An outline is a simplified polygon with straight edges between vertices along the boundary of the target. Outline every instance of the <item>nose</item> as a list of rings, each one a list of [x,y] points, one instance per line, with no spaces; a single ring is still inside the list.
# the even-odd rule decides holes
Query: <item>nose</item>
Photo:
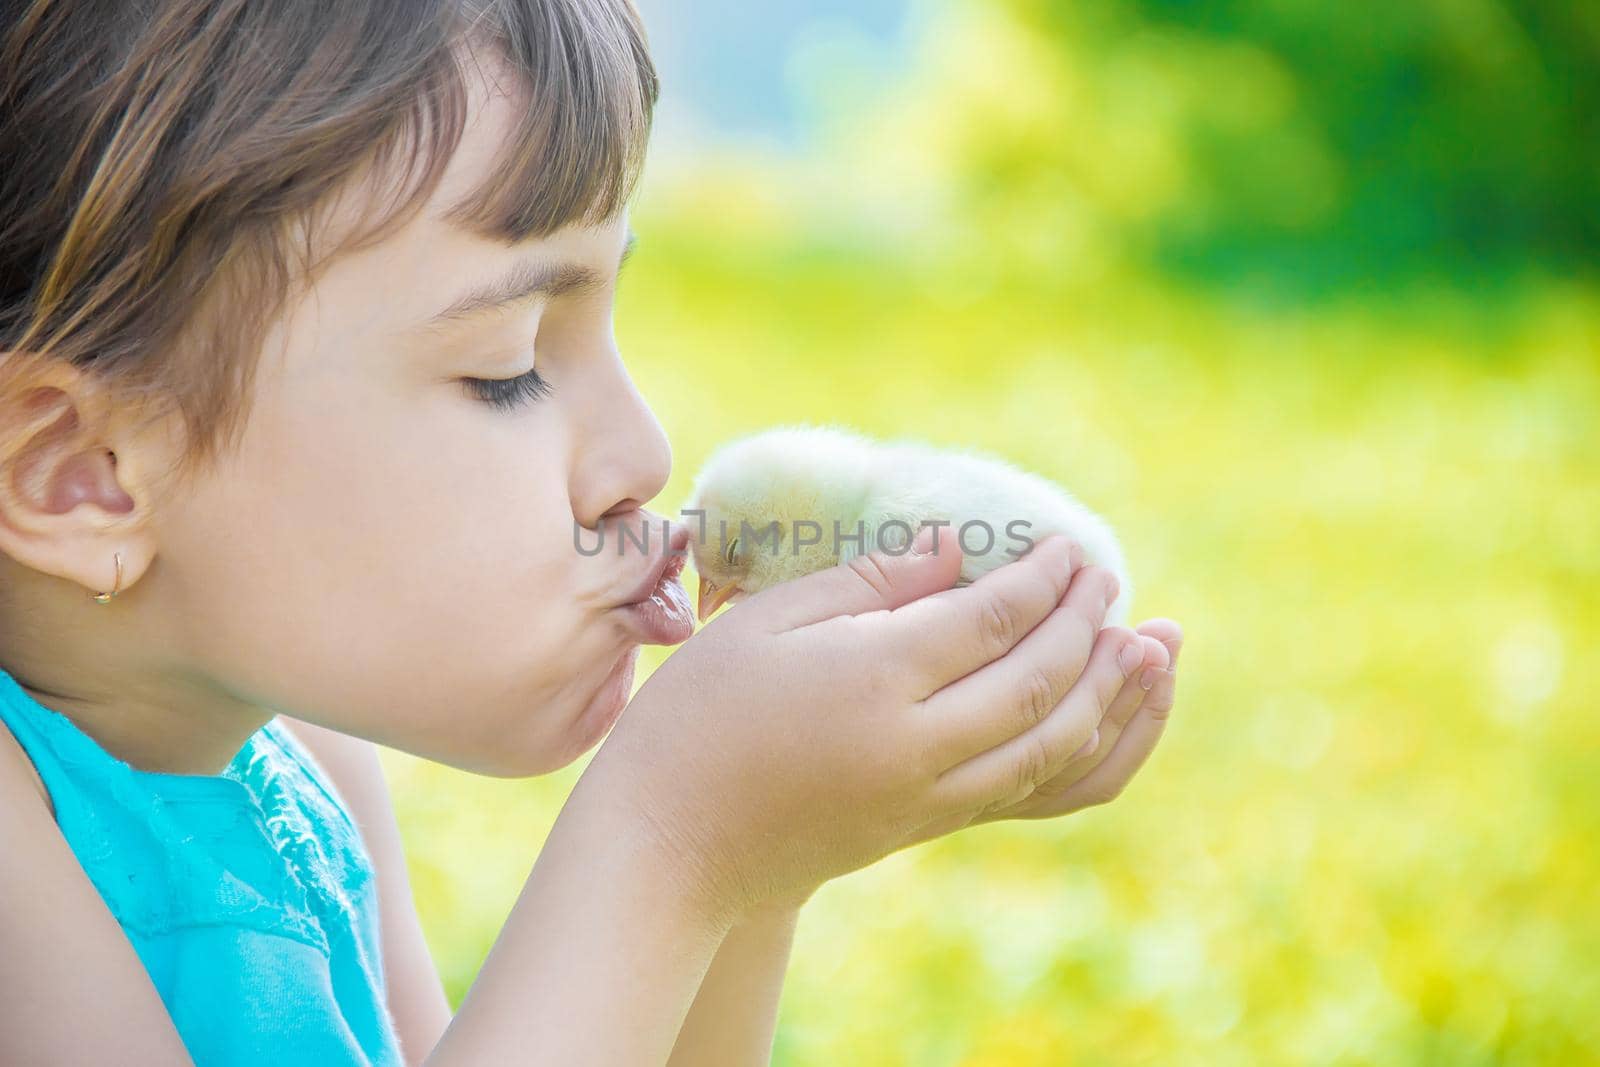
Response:
[[[586,528],[594,528],[602,517],[616,516],[644,505],[660,493],[671,471],[671,450],[666,434],[623,367],[619,356],[613,350],[600,377],[586,393],[592,399],[585,411],[578,412],[570,482],[574,517]]]

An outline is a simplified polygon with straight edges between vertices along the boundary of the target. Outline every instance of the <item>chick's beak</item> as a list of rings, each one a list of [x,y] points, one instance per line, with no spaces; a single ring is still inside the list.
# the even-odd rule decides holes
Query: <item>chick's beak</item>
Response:
[[[697,617],[699,621],[704,621],[722,605],[739,591],[738,584],[731,584],[726,587],[719,587],[702,576],[699,580],[697,599]]]

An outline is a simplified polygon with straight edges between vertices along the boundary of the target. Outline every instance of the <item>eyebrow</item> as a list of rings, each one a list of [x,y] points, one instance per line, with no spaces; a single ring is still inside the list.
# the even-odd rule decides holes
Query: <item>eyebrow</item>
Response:
[[[594,290],[604,285],[607,278],[589,266],[573,263],[551,263],[524,261],[516,265],[506,274],[467,291],[422,324],[427,327],[474,318],[486,312],[540,297],[552,299],[574,292]],[[618,274],[629,260],[637,244],[637,234],[630,230],[617,267]]]

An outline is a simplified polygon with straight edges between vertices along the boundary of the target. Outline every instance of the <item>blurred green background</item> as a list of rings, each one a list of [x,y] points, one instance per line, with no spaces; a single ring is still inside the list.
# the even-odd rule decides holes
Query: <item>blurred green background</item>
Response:
[[[780,422],[829,422],[987,449],[1062,481],[1121,531],[1138,591],[1136,617],[1173,616],[1188,632],[1172,728],[1139,779],[1116,804],[1051,822],[983,826],[898,854],[822,889],[803,914],[781,1010],[774,1063],[936,1067],[1085,1064],[1572,1064],[1600,1062],[1600,487],[1600,281],[1600,7],[1587,1],[995,0],[981,4],[674,2],[642,5],[658,48],[666,95],[634,223],[642,242],[621,288],[617,329],[631,368],[675,445],[674,477],[655,510],[674,514],[701,459],[731,435]],[[454,1004],[470,984],[585,758],[560,774],[523,782],[482,779],[386,751],[424,924]]]

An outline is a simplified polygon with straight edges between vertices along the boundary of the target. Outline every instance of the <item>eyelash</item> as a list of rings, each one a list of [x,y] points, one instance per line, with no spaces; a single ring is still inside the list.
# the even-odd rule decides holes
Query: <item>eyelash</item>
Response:
[[[549,382],[543,378],[535,368],[522,375],[507,379],[462,379],[475,398],[498,410],[507,411],[527,403],[532,403],[549,397],[554,390]]]

